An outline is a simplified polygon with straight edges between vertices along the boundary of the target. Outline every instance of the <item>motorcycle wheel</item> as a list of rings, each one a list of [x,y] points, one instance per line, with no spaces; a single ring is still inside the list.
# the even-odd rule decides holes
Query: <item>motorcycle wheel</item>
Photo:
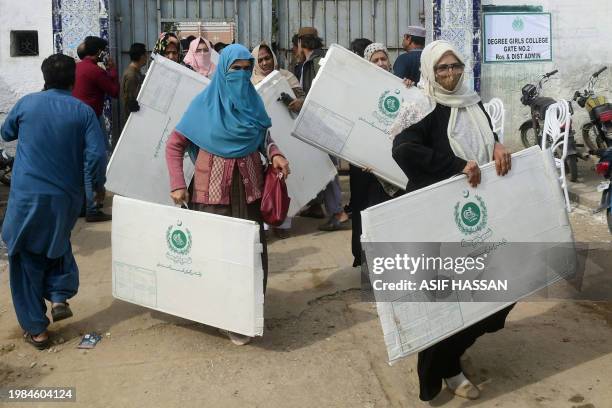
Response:
[[[597,128],[592,124],[588,124],[583,127],[582,134],[584,143],[588,148],[589,151],[595,151],[599,149],[606,149],[607,147],[606,143],[601,138],[598,133]]]
[[[10,187],[11,181],[11,172],[6,172],[0,171],[0,183]]]
[[[576,155],[571,155],[566,157],[566,162],[569,172],[569,176],[570,174],[569,180],[572,182],[576,182],[578,178],[578,173],[577,162],[578,160]]]
[[[538,138],[533,127],[533,125],[530,121],[529,123],[525,123],[520,127],[521,139],[522,143],[525,148],[528,148],[532,146],[539,145]]]

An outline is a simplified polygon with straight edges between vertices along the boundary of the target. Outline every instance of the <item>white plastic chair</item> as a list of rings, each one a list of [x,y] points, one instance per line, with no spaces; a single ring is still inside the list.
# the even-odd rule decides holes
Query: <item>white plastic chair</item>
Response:
[[[499,142],[504,143],[504,134],[505,112],[504,105],[502,100],[498,98],[493,98],[487,103],[483,104],[491,120],[493,126],[493,130],[498,136]]]
[[[566,205],[568,212],[572,212],[567,187],[567,183],[565,171],[565,160],[567,156],[571,117],[568,102],[560,99],[557,103],[553,104],[547,109],[546,114],[542,139],[542,150],[550,149],[555,161],[556,166],[560,173],[559,180],[564,193]],[[557,151],[557,156],[553,155]]]

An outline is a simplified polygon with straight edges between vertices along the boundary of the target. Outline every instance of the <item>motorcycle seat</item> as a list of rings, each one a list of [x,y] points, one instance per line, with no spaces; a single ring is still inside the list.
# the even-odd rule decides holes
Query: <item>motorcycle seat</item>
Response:
[[[534,101],[532,105],[533,109],[534,109],[539,113],[541,118],[544,118],[547,110],[549,106],[557,102],[555,99],[547,97],[539,97],[534,100]]]
[[[612,103],[607,103],[594,107],[591,112],[591,115],[602,123],[604,123],[612,121]]]

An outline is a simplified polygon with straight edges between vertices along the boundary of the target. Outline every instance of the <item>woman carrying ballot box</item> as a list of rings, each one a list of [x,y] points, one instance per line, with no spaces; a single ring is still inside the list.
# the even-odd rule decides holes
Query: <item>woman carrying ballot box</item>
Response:
[[[392,153],[395,160],[405,173],[409,180],[406,191],[411,192],[459,174],[465,174],[470,185],[475,188],[481,181],[480,166],[495,160],[497,174],[504,177],[511,168],[511,153],[497,139],[478,94],[470,89],[464,80],[464,59],[451,43],[436,40],[424,49],[421,59],[421,79],[419,87],[430,102],[429,106],[418,106],[413,103],[403,105],[391,132],[395,135]],[[477,399],[481,392],[463,373],[460,361],[461,356],[483,334],[498,331],[504,327],[506,318],[514,304],[420,352],[418,356],[418,371],[420,386],[420,400],[430,401],[440,393],[443,379],[452,393],[465,398]]]
[[[260,239],[263,245],[262,262],[264,273],[264,292],[266,285],[268,268],[266,244],[260,208],[264,182],[264,172],[260,152],[264,153],[275,168],[282,172],[285,178],[289,173],[289,164],[269,136],[268,130],[271,126],[271,121],[266,112],[263,102],[250,81],[255,60],[243,45],[233,44],[224,49],[212,80],[208,87],[193,100],[166,144],[166,159],[170,176],[171,197],[176,204],[186,204],[193,210],[256,221],[260,224]],[[184,182],[183,159],[186,150],[195,162],[195,172],[190,195]],[[247,344],[252,338],[235,333],[227,332],[233,343],[239,345]]]

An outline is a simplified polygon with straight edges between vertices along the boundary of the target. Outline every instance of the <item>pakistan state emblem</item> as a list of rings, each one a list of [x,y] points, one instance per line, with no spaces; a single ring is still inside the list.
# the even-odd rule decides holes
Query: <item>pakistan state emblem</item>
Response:
[[[400,90],[396,90],[392,92],[387,90],[380,96],[378,106],[380,113],[391,119],[395,119],[398,114],[400,108],[401,102],[399,98]]]
[[[512,26],[515,31],[523,31],[524,27],[524,22],[522,18],[518,17],[513,21]]]
[[[190,252],[192,244],[192,239],[191,232],[183,226],[180,220],[175,225],[171,225],[167,228],[166,237],[167,244],[169,251],[167,254],[168,258],[178,263],[190,263],[191,260],[188,256]]]
[[[488,218],[487,209],[484,201],[480,196],[476,195],[474,196],[474,200],[469,200],[469,191],[464,191],[464,201],[459,201],[455,204],[454,211],[454,216],[457,227],[463,234],[468,235],[481,231],[482,229],[486,227]]]

